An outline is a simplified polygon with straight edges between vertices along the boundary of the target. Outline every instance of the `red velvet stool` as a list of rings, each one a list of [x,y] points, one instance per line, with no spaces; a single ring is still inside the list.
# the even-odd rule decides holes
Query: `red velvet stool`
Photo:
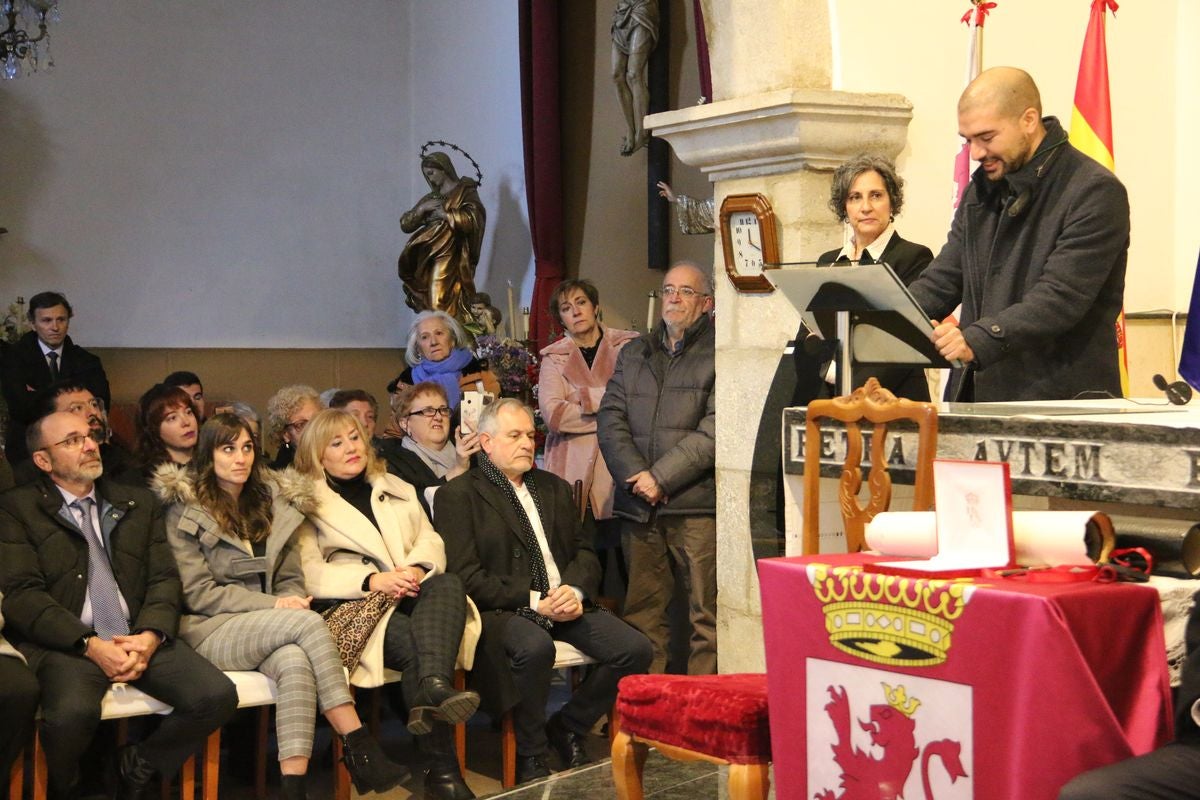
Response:
[[[709,676],[637,675],[622,678],[616,705],[621,726],[612,746],[612,765],[619,800],[643,800],[642,771],[649,746],[666,756],[683,761],[699,760],[729,765],[729,797],[733,800],[767,798],[771,757],[766,674],[732,674]]]

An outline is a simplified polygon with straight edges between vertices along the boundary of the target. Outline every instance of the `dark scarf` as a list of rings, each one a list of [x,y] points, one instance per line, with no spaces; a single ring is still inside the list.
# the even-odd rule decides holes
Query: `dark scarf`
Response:
[[[485,477],[502,491],[516,513],[521,525],[520,536],[530,554],[532,577],[532,589],[539,592],[541,597],[546,597],[550,589],[546,566],[536,534],[511,482],[495,464],[482,451],[477,454],[479,466]],[[549,630],[553,627],[553,620],[527,606],[517,609],[517,614]],[[524,483],[530,494],[544,527],[544,517],[538,491],[531,471],[524,476]]]

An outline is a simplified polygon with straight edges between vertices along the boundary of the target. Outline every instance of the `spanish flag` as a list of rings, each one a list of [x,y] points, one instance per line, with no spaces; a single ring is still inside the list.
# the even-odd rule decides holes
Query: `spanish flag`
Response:
[[[1109,169],[1115,171],[1115,167],[1105,30],[1107,10],[1117,11],[1119,5],[1113,0],[1092,0],[1089,22],[1084,42],[1078,75],[1069,134],[1071,144]],[[1129,384],[1124,315],[1122,310],[1116,321],[1115,332],[1117,340],[1122,392],[1127,396],[1129,392]]]

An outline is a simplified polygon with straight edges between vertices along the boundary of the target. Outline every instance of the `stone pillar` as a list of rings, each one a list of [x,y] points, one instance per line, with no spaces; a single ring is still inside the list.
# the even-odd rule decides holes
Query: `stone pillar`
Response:
[[[726,195],[759,192],[770,200],[778,221],[782,261],[811,261],[841,240],[840,227],[827,205],[831,169],[864,150],[895,158],[904,145],[912,105],[902,96],[828,91],[830,47],[825,0],[782,0],[760,3],[711,0],[706,4],[716,103],[647,116],[647,129],[670,142],[680,160],[705,172],[714,184],[717,209]],[[739,295],[725,275],[720,234],[714,240],[713,265],[716,290],[718,621],[721,672],[763,671],[764,667],[760,600],[751,535],[774,491],[775,464],[754,463],[754,444],[762,423],[765,400],[785,345],[798,328],[799,314],[782,295]],[[765,420],[766,430],[781,431],[782,421]]]

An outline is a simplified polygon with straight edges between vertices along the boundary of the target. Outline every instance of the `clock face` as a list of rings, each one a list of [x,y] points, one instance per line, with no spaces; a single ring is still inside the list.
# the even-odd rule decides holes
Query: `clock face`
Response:
[[[743,276],[761,274],[763,269],[763,247],[762,234],[758,217],[754,212],[740,211],[730,215],[729,227],[733,249],[733,254],[738,273]]]

